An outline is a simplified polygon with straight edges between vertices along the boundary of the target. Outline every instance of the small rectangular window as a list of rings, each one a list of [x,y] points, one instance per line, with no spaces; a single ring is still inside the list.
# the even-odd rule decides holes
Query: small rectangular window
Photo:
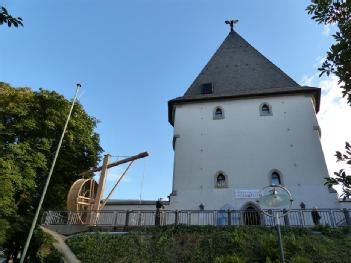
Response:
[[[201,85],[201,94],[213,94],[213,84],[211,83],[205,83]]]

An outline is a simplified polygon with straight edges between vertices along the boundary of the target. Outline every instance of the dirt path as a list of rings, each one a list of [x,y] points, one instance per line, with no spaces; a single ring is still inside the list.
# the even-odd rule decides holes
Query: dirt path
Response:
[[[75,255],[66,244],[65,241],[66,237],[46,228],[41,226],[42,230],[52,236],[56,241],[56,243],[54,243],[54,247],[61,253],[63,254],[68,263],[81,263],[81,261],[77,259],[77,258]]]

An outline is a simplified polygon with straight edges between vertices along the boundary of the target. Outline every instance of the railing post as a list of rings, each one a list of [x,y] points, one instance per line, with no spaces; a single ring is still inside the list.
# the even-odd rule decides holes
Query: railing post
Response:
[[[115,211],[114,213],[115,217],[114,218],[114,222],[113,226],[116,226],[117,225],[118,217],[118,211]]]
[[[46,225],[46,222],[45,224],[46,220],[47,214],[49,212],[45,211],[44,212],[41,219],[41,225]]]
[[[300,210],[301,219],[301,223],[302,227],[306,227],[305,213],[303,213],[307,210],[304,209],[302,210]]]
[[[304,227],[304,220],[303,213],[300,209],[299,212],[299,219],[301,227]]]
[[[175,225],[178,225],[179,223],[179,211],[177,210],[175,210]]]
[[[71,222],[72,220],[71,211],[68,211],[67,214],[67,220],[66,224],[73,224]]]
[[[142,217],[141,211],[138,211],[138,226],[142,225],[141,224],[141,215]]]
[[[287,212],[287,211],[284,207],[283,212],[284,213],[287,213],[285,214],[284,217],[284,224],[287,226],[291,225],[290,224],[288,213],[285,212]]]
[[[232,223],[232,218],[231,214],[232,214],[231,210],[228,209],[227,212],[228,219],[227,222],[228,220],[228,225],[231,225]]]
[[[188,219],[187,217],[188,225],[191,225],[191,213],[189,210],[187,213]]]
[[[335,225],[335,223],[333,219],[334,219],[333,216],[332,212],[333,211],[329,210],[329,215],[331,223],[331,226],[334,227]]]
[[[351,220],[349,212],[346,208],[343,208],[343,213],[345,217],[345,221],[347,225],[351,225]]]
[[[160,214],[160,226],[163,226],[164,224],[164,213],[161,209]]]
[[[129,220],[130,212],[128,209],[126,212],[125,223],[126,228],[129,224]]]
[[[161,217],[160,213],[160,209],[158,208],[157,207],[155,214],[155,226],[160,226],[160,222],[161,220],[160,215]]]

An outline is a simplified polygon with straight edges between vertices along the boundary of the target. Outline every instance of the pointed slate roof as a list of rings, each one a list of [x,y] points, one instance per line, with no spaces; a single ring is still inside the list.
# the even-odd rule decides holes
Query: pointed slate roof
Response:
[[[294,93],[314,93],[318,110],[319,105],[320,89],[304,86],[302,87],[254,48],[235,31],[231,31],[207,64],[188,89],[183,96],[169,101],[169,121],[173,125],[173,105],[177,103],[204,100],[223,99],[237,97],[260,96],[274,95]],[[201,86],[206,83],[212,83],[213,87],[213,94],[201,94]]]

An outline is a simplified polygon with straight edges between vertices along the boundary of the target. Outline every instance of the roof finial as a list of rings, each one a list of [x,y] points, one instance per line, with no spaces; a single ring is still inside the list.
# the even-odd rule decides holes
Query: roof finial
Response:
[[[225,23],[229,25],[230,25],[230,32],[233,32],[234,30],[234,24],[238,23],[240,21],[238,20],[226,20]]]

